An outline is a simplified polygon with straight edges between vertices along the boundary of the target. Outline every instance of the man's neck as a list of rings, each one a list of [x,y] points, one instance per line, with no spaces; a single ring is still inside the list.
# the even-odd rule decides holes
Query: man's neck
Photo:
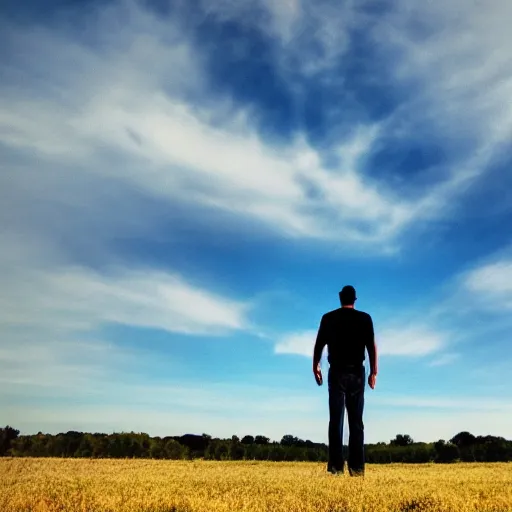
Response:
[[[342,305],[342,308],[347,308],[354,309],[354,305]]]

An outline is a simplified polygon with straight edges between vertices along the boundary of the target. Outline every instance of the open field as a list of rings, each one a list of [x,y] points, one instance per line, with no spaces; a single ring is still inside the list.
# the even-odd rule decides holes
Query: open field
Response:
[[[310,463],[232,462],[124,460],[54,459],[6,459],[0,459],[0,511],[5,512],[35,511],[40,512],[74,511],[81,512],[175,512],[290,511],[313,512],[398,511],[417,512],[430,510],[451,512],[480,511],[512,511],[512,464],[398,465],[368,466],[365,479],[326,474],[324,464]]]

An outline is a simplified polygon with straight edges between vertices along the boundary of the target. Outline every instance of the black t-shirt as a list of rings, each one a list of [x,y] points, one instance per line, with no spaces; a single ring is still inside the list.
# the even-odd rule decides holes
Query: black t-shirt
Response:
[[[331,366],[343,366],[362,365],[365,359],[365,348],[369,351],[374,345],[374,331],[372,317],[367,313],[351,308],[339,308],[323,315],[318,332],[314,351],[315,351],[316,360],[320,360],[322,350],[327,344],[328,350],[328,361]]]

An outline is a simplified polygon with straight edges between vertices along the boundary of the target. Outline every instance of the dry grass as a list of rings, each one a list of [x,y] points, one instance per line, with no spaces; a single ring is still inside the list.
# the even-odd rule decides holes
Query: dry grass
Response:
[[[46,459],[0,459],[0,512],[55,512],[60,511],[95,512],[174,512],[295,511],[306,512],[405,511],[409,512],[432,511],[460,512],[473,511],[512,511],[512,464],[403,465],[368,466],[366,478],[362,479],[326,474],[324,464],[308,463],[228,462],[178,461]]]

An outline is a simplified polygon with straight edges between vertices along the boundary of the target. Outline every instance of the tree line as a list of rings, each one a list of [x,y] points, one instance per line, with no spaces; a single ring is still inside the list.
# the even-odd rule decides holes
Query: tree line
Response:
[[[327,462],[328,448],[326,444],[303,440],[288,434],[279,441],[273,441],[262,435],[246,435],[241,439],[236,436],[227,439],[213,438],[207,434],[198,435],[190,434],[179,436],[152,437],[145,433],[126,432],[109,434],[71,431],[54,435],[41,433],[30,435],[20,435],[20,431],[8,426],[0,429],[0,456],[23,457],[72,457],[95,458],[142,458],[183,460],[188,459],[229,460],[294,461],[304,461]],[[387,443],[365,444],[365,450],[367,463],[425,463],[429,462],[446,463],[462,461],[467,462],[487,462],[512,461],[512,441],[496,436],[475,436],[468,432],[460,432],[448,441],[442,440],[432,443],[416,442],[408,435],[400,434]]]

